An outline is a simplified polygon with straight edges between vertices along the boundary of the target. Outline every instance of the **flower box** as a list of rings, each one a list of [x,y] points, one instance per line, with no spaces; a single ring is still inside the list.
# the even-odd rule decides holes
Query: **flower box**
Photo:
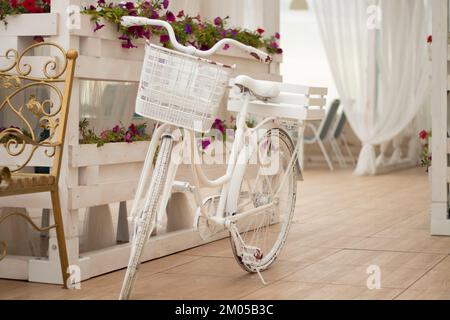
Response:
[[[46,37],[58,35],[58,25],[59,13],[40,13],[38,14],[25,14],[10,16],[6,17],[6,25],[4,22],[0,22],[0,32],[1,36],[26,36],[30,37],[37,36],[42,36]]]

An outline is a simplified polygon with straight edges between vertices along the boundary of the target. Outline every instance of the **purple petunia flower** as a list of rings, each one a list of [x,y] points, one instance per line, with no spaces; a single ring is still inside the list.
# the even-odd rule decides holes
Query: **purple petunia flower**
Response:
[[[185,30],[186,34],[192,34],[192,28],[190,24],[186,24],[185,26]]]
[[[170,39],[169,35],[161,35],[160,38],[160,42],[162,43],[166,43],[170,41]]]
[[[124,41],[126,42],[121,44],[122,48],[130,49],[131,48],[137,48],[137,46],[136,46],[132,43],[130,38],[128,36],[124,35],[122,35],[122,36],[117,39],[119,39]]]
[[[167,9],[169,5],[169,0],[164,0],[163,3],[164,10],[165,9]]]
[[[132,142],[132,134],[130,132],[126,132],[128,133],[125,135],[125,142],[130,143]]]
[[[239,32],[235,29],[234,28],[231,32],[232,37],[236,37],[238,33]]]
[[[223,22],[221,18],[220,17],[216,17],[214,20],[214,24],[217,26],[220,26],[222,23]]]
[[[114,126],[112,130],[114,134],[115,133],[119,133],[120,131],[120,127],[121,126],[117,125],[115,126]]]
[[[281,37],[279,32],[276,32],[275,34],[275,38],[278,39],[282,38]]]
[[[207,149],[210,144],[211,144],[211,140],[207,138],[205,140],[204,138],[201,142],[202,148],[203,150]]]
[[[175,16],[171,11],[167,11],[166,16],[166,20],[169,22],[175,22],[176,18],[175,20]]]
[[[139,132],[136,125],[133,123],[132,123],[129,128],[129,132],[130,132],[134,135],[139,135]]]
[[[131,42],[132,41],[127,41],[126,43],[122,43],[122,48],[129,49],[133,48],[137,48],[138,47]]]
[[[157,11],[152,11],[151,19],[159,19],[160,17]]]
[[[221,36],[224,38],[227,37],[227,30],[222,30],[221,32]]]
[[[94,32],[95,32],[101,29],[105,26],[104,24],[100,24],[97,22],[95,22],[96,27],[95,25]]]
[[[225,133],[225,126],[222,120],[217,118],[214,122],[212,126],[213,129],[217,129],[218,130],[223,134]]]
[[[129,10],[131,10],[135,9],[135,6],[133,2],[126,2],[125,4],[125,8]]]
[[[105,0],[99,0],[97,1],[98,5],[102,6],[105,5]]]
[[[117,38],[120,40],[127,41],[128,41],[131,39],[126,35],[125,34]]]

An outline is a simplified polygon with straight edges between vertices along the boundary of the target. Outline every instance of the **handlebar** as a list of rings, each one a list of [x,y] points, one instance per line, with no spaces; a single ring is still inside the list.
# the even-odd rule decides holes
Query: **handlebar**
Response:
[[[126,27],[147,25],[163,27],[167,30],[171,42],[175,49],[187,54],[206,58],[214,54],[226,44],[234,46],[249,54],[256,59],[264,63],[272,63],[272,57],[268,54],[262,51],[249,46],[245,45],[238,41],[229,38],[225,38],[216,43],[211,49],[204,51],[191,46],[184,46],[177,41],[173,28],[168,22],[161,20],[145,18],[146,17],[124,16],[121,20],[121,24]]]

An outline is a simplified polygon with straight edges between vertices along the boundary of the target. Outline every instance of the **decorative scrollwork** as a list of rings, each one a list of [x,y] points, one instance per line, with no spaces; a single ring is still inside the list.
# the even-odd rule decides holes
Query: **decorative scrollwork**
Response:
[[[0,218],[0,225],[6,220],[12,217],[18,217],[23,219],[34,229],[39,232],[44,232],[48,231],[57,227],[57,225],[52,225],[47,227],[41,228],[35,224],[33,220],[27,215],[22,213],[11,213]],[[0,241],[1,248],[0,257],[0,261],[4,259],[6,257],[7,253],[7,246],[5,242],[4,241]]]
[[[21,81],[19,77],[15,76],[6,76],[1,79],[2,81],[1,86],[6,89],[16,88],[20,87],[21,83]]]
[[[55,44],[43,42],[32,45],[20,53],[13,49],[7,51],[4,58],[13,61],[4,69],[0,69],[0,87],[5,88],[6,96],[0,103],[0,112],[8,111],[16,116],[22,128],[12,127],[0,129],[0,145],[4,146],[8,155],[13,157],[20,156],[20,164],[15,168],[11,168],[11,172],[19,171],[29,163],[38,148],[45,148],[44,152],[47,157],[53,157],[56,153],[56,148],[60,146],[62,142],[58,140],[56,133],[60,123],[59,118],[62,108],[63,100],[62,83],[66,80],[64,76],[68,65],[68,59],[76,58],[76,53],[67,55],[64,49]],[[63,59],[54,58],[44,63],[41,71],[33,70],[33,66],[26,60],[32,50],[45,46],[56,49],[57,57],[61,54]],[[32,124],[36,124],[40,127],[41,133],[36,135]],[[45,92],[44,97],[40,97],[39,91]]]
[[[32,80],[36,81],[40,80],[53,81],[64,81],[64,79],[60,79],[65,72],[67,67],[68,61],[66,57],[66,53],[64,49],[58,45],[53,43],[42,42],[31,45],[21,53],[14,49],[8,49],[3,57],[8,60],[12,60],[12,64],[4,69],[0,69],[0,74],[8,72],[15,69],[18,78]],[[27,58],[29,53],[39,47],[56,48],[57,56],[62,55],[62,63],[58,66],[58,58],[56,57],[44,63],[42,67],[41,74],[40,76],[30,76],[33,70],[32,65],[24,60]]]

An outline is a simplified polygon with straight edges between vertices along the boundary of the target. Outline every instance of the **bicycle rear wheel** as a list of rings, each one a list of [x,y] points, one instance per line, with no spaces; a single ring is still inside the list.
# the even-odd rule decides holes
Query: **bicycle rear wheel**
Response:
[[[145,246],[156,224],[156,217],[159,207],[160,197],[166,180],[167,172],[169,165],[170,157],[173,146],[173,138],[166,136],[162,138],[153,174],[145,204],[136,222],[129,262],[119,298],[121,300],[129,300],[137,276],[137,272]]]
[[[297,180],[297,166],[290,166],[295,149],[292,141],[286,132],[280,129],[271,129],[259,143],[259,155],[258,163],[254,165],[253,173],[246,172],[241,184],[237,205],[238,211],[235,215],[263,206],[273,203],[273,207],[265,210],[258,214],[243,218],[234,224],[239,234],[238,236],[231,234],[230,240],[234,256],[239,265],[246,271],[252,273],[265,270],[275,261],[285,242],[295,207]],[[262,161],[264,157],[270,161]],[[268,164],[273,168],[267,168]]]

